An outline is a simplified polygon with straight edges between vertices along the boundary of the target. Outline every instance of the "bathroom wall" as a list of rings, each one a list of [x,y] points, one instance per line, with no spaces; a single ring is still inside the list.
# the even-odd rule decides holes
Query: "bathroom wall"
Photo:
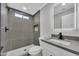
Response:
[[[3,3],[0,5],[2,6],[1,9],[1,18],[2,16],[1,21],[1,26],[3,27],[7,26],[9,29],[9,31],[7,32],[4,31],[4,28],[1,32],[1,44],[4,48],[3,47],[2,53],[4,53],[11,50],[23,47],[23,46],[27,46],[28,45],[33,44],[33,21],[32,16],[28,15],[30,18],[31,16],[30,20],[24,21],[27,19],[23,19],[23,20],[19,18],[15,18],[17,17],[13,16],[14,14],[12,11],[8,12],[6,6],[6,5],[7,4]]]
[[[55,17],[51,15],[55,14],[53,12],[53,3],[48,3],[47,5],[43,7],[40,11],[40,36],[43,37],[47,37],[47,38],[51,37],[51,30],[52,26],[50,26],[54,24],[50,22],[53,22],[53,17]]]
[[[35,45],[39,45],[39,41],[40,33],[40,11],[38,11],[33,17],[34,22],[32,23],[35,25],[39,24],[38,25],[38,31],[35,31],[35,27],[34,30],[34,43]]]

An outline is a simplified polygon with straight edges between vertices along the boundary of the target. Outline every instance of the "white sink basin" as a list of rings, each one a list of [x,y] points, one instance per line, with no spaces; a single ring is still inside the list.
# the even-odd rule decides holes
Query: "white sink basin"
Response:
[[[62,40],[54,39],[50,39],[51,43],[52,41],[58,43],[65,45],[70,45],[71,42],[66,41]]]

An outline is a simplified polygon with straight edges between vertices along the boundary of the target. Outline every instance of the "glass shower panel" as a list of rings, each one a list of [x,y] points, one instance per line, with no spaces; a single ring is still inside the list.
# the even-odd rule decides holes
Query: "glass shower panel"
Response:
[[[32,44],[32,40],[33,36],[31,35],[32,33],[32,22],[31,21],[32,17],[30,15],[30,20],[25,20],[24,22],[24,18],[20,18],[23,17],[24,14],[23,13],[12,10],[11,10],[7,13],[9,14],[8,19],[8,25],[9,31],[7,33],[7,44],[8,48],[7,46],[7,51],[19,48],[25,46]]]

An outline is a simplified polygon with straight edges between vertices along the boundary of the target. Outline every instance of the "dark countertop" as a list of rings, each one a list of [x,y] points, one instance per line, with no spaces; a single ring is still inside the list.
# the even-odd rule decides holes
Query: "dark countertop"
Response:
[[[75,54],[78,55],[79,55],[79,41],[66,39],[63,41],[67,41],[70,42],[70,45],[65,45],[51,41],[50,40],[50,39],[42,39],[42,41],[43,41],[50,44],[60,48],[70,52]],[[51,39],[55,39],[56,38],[51,38]],[[56,40],[57,40],[58,39],[56,39]]]

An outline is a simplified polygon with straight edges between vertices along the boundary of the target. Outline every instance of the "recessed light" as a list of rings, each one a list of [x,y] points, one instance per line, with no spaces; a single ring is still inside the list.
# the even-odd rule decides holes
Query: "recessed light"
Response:
[[[25,10],[27,10],[27,8],[25,7],[22,8]]]
[[[67,4],[66,3],[62,3],[63,6]]]

